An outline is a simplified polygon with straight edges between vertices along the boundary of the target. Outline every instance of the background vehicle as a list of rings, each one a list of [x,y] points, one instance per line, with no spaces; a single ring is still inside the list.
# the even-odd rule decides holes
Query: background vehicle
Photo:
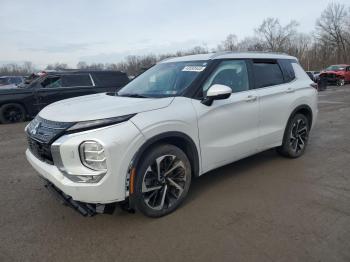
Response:
[[[221,53],[198,55],[168,59],[156,65],[133,80],[116,94],[103,94],[87,96],[61,101],[44,108],[26,128],[29,144],[27,159],[46,181],[48,186],[65,201],[85,215],[101,212],[111,203],[126,201],[131,208],[135,208],[148,216],[157,217],[165,215],[173,211],[184,201],[193,178],[216,168],[270,148],[276,148],[281,155],[294,159],[304,153],[310,132],[317,116],[317,92],[313,87],[313,83],[294,57],[279,54],[257,53]]]
[[[342,64],[338,65],[334,65],[330,66],[320,73],[320,78],[326,79],[329,84],[335,84],[339,86],[343,86],[345,84],[350,82],[350,65],[345,64]]]
[[[312,81],[316,82],[316,79],[312,71],[306,71],[307,75],[309,76]]]
[[[1,87],[1,86],[14,85],[18,85],[22,83],[23,83],[25,78],[21,76],[0,76],[0,89]]]
[[[118,91],[122,87],[130,81],[125,73],[114,71],[90,71],[70,70],[72,71],[48,72],[35,77],[32,77],[30,81],[18,85],[18,88],[12,88],[0,89],[0,122],[4,123],[8,123],[24,121],[28,117],[33,117],[44,107],[54,102],[64,99],[79,96],[97,93]]]
[[[309,75],[310,79],[316,83],[318,82],[319,78],[320,71],[307,71],[305,72]]]

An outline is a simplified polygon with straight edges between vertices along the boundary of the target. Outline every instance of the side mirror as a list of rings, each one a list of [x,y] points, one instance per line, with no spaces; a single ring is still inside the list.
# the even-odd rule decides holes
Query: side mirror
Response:
[[[201,102],[203,104],[208,106],[212,105],[213,101],[216,100],[220,100],[229,98],[232,92],[232,89],[229,87],[225,85],[217,84],[213,84],[208,90],[206,96]]]

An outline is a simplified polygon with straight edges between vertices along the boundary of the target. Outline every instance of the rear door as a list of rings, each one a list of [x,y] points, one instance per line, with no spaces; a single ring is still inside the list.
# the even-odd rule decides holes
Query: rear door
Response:
[[[47,105],[52,103],[58,100],[60,100],[60,92],[62,85],[62,80],[60,75],[48,75],[36,83],[34,88],[35,92],[36,101],[36,105],[39,111],[44,107]]]
[[[214,84],[220,84],[228,86],[232,89],[232,95],[227,99],[214,101],[210,107],[202,104],[200,100],[193,100],[194,107],[197,113],[198,121],[198,129],[200,142],[202,162],[202,170],[205,172],[217,167],[234,161],[248,155],[256,153],[258,145],[258,105],[256,91],[251,88],[249,68],[245,60],[223,60],[210,75],[202,87],[203,94]]]
[[[286,122],[288,119],[291,105],[295,98],[295,90],[294,82],[295,77],[293,69],[290,62],[292,60],[253,60],[253,70],[256,90],[259,102],[259,126],[260,150],[267,149],[281,144],[283,136]]]

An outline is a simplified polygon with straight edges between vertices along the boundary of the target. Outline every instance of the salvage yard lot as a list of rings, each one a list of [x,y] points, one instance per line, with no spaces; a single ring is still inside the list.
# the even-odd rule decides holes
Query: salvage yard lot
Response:
[[[84,218],[71,209],[61,205],[46,192],[41,181],[25,159],[26,141],[23,130],[26,124],[0,125],[0,261],[220,261],[350,261],[350,85],[341,88],[333,87],[319,94],[319,117],[315,128],[312,133],[305,155],[298,159],[291,160],[280,157],[272,149],[216,170],[194,180],[187,200],[182,207],[170,215],[159,219],[152,219],[145,217],[139,213],[131,214],[118,210],[112,215],[100,215],[90,218]]]

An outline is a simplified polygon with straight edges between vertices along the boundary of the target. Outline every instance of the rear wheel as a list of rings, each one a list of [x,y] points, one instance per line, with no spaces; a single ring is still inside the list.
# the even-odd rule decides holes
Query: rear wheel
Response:
[[[152,217],[158,217],[166,215],[175,210],[184,200],[188,192],[191,181],[191,165],[185,153],[176,146],[167,144],[157,146],[146,153],[143,161],[138,168],[135,186],[136,202],[136,208],[146,215]]]
[[[282,146],[278,147],[277,150],[281,155],[292,158],[296,158],[301,156],[304,152],[306,148],[308,140],[310,128],[310,124],[308,119],[305,115],[301,114],[296,114],[289,122],[286,129],[284,136]]]
[[[1,107],[0,110],[0,122],[3,123],[7,124],[10,123],[22,122],[25,120],[26,116],[26,112],[24,108],[24,107],[19,104],[13,103],[9,103],[11,104],[6,104]]]

